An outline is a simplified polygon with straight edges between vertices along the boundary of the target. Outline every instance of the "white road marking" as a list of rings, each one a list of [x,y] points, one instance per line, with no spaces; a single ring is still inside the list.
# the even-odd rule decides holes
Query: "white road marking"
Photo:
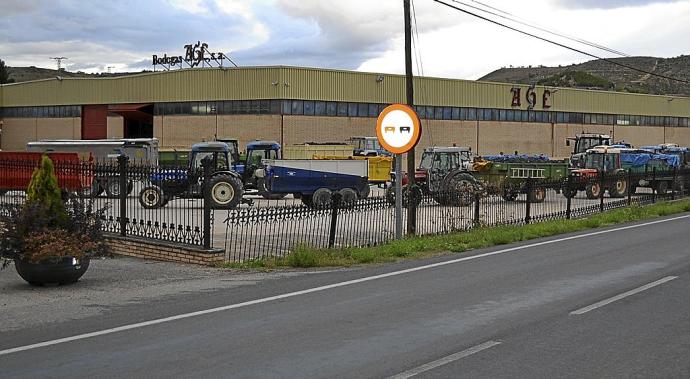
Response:
[[[450,355],[401,373],[390,377],[389,379],[406,379],[431,370],[469,356],[500,344],[502,342],[492,341],[488,341],[481,344],[459,352]]]
[[[570,315],[580,315],[622,299],[633,295],[654,287],[678,278],[677,276],[668,276],[653,282],[615,296],[598,302],[571,312]]]
[[[690,214],[676,217],[639,224],[610,229],[540,242],[508,248],[486,253],[475,255],[397,271],[327,285],[239,303],[187,313],[122,326],[38,343],[2,350],[0,350],[0,356],[64,343],[140,328],[163,323],[214,313],[260,304],[303,295],[380,279],[429,269],[506,253],[521,250],[604,234],[625,230],[690,218]]]

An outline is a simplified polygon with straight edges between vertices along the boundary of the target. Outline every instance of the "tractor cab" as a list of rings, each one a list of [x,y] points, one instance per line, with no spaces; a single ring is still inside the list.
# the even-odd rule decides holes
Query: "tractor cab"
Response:
[[[609,146],[613,144],[612,138],[608,135],[600,134],[583,133],[575,136],[574,138],[566,138],[566,146],[571,146],[571,141],[574,141],[574,144],[570,159],[571,167],[583,167],[584,163],[583,159],[589,149],[599,146]]]
[[[436,189],[448,173],[459,170],[467,170],[471,162],[471,148],[467,147],[432,147],[424,149],[421,159],[420,164],[415,173],[415,183],[432,191]],[[407,175],[403,179],[403,185],[407,184]]]
[[[379,142],[377,137],[354,136],[350,138],[349,142],[354,148],[353,155],[358,156],[391,156],[391,153],[386,150],[380,146]]]
[[[228,154],[231,159],[232,164],[235,165],[240,162],[240,158],[238,146],[238,140],[231,138],[216,138],[216,141],[226,143],[228,146]]]

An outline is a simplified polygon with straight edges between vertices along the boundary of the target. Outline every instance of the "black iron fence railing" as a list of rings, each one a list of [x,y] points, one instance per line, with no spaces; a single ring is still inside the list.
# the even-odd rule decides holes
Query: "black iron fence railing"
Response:
[[[242,203],[232,210],[213,209],[206,183],[213,183],[211,170],[191,170],[187,167],[171,166],[162,167],[132,164],[122,157],[103,162],[63,160],[56,158],[54,164],[59,184],[66,196],[78,197],[93,202],[96,208],[106,208],[103,225],[105,231],[116,234],[225,250],[227,260],[243,261],[272,256],[284,256],[300,246],[327,248],[371,246],[394,240],[396,226],[394,200],[385,196],[385,191],[374,187],[369,198],[346,203],[335,193],[329,205],[320,209],[305,205],[300,199],[267,200],[249,191],[244,196],[254,200],[254,205]],[[404,197],[405,201],[416,202],[417,235],[441,234],[465,231],[476,227],[526,224],[551,220],[578,218],[612,209],[685,197],[690,183],[690,170],[678,169],[671,171],[619,172],[599,174],[593,170],[575,170],[566,179],[551,181],[527,179],[520,182],[462,187],[445,193],[435,192],[422,188],[421,196]],[[28,159],[4,159],[0,160],[0,212],[7,207],[24,203],[26,188],[39,161]],[[406,207],[402,207],[402,226],[406,225]]]

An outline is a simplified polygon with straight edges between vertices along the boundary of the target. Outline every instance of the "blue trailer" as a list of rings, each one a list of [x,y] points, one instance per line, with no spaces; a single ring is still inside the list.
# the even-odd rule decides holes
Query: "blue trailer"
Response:
[[[334,193],[339,192],[344,203],[352,204],[358,199],[366,196],[368,188],[368,162],[364,160],[309,160],[305,159],[289,160],[269,160],[264,161],[265,169],[257,172],[257,176],[264,176],[269,190],[273,194],[291,194],[296,198],[300,198],[304,204],[310,207],[320,208],[329,207]]]

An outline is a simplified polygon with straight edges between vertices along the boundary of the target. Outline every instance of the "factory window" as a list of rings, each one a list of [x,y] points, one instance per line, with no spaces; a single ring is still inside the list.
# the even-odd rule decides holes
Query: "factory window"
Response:
[[[338,103],[337,110],[337,115],[340,116],[345,116],[345,118],[348,114],[348,104],[346,103]]]
[[[292,110],[291,101],[287,100],[283,100],[282,103],[282,114],[290,115]]]
[[[460,120],[461,109],[456,107],[453,107],[451,113],[451,119],[454,120]]]
[[[358,104],[356,103],[348,103],[348,104],[347,116],[351,117],[355,117],[357,116]]]
[[[304,115],[309,115],[313,116],[315,112],[314,109],[314,102],[312,101],[304,101]]]
[[[318,116],[322,116],[326,115],[326,103],[321,101],[318,101],[314,103],[314,114]]]
[[[358,106],[358,116],[361,117],[368,117],[368,104],[364,103],[360,103]]]
[[[326,105],[326,115],[329,116],[337,116],[338,114],[338,103],[334,102],[328,102]]]
[[[292,114],[295,115],[302,115],[304,112],[304,102],[301,100],[294,100],[292,103]]]
[[[467,111],[467,120],[477,120],[477,109],[475,108],[468,108]]]
[[[434,119],[441,120],[443,119],[443,107],[434,107]]]
[[[368,107],[368,116],[371,117],[375,117],[377,118],[380,113],[379,110],[379,105],[377,104],[369,104]]]

